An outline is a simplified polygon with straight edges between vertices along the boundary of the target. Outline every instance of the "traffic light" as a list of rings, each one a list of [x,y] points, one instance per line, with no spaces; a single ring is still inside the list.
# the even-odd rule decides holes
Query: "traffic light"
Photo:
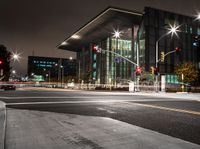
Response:
[[[136,75],[141,75],[141,68],[138,66],[136,66],[136,71],[135,69]]]
[[[4,64],[3,63],[3,59],[1,57],[0,59],[0,65]]]
[[[156,75],[158,75],[158,68],[152,66],[151,69],[151,74]]]
[[[200,44],[200,35],[196,35],[198,36],[194,36],[193,39],[193,45],[194,47],[198,47]]]
[[[0,68],[2,68],[3,64],[3,60],[0,59]]]
[[[2,66],[3,64],[3,60],[0,59],[0,76],[3,76],[3,71]]]
[[[158,75],[158,68],[156,66],[154,69],[154,74],[157,75]]]
[[[151,74],[154,74],[154,67],[151,67]]]
[[[178,47],[176,47],[175,50],[177,54],[182,50]]]
[[[161,52],[161,62],[164,62],[165,58],[165,53],[163,52]]]
[[[97,52],[98,46],[95,44],[92,45],[92,50],[93,52]]]
[[[92,51],[95,53],[101,53],[102,51],[102,50],[98,45],[94,44],[92,46]]]

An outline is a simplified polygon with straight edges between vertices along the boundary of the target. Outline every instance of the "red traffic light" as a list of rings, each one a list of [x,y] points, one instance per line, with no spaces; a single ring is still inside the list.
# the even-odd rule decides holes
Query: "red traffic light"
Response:
[[[4,63],[2,62],[4,61],[0,60],[0,65]]]
[[[93,44],[92,47],[92,51],[95,52],[98,50],[98,46],[95,44]]]
[[[156,66],[154,69],[154,74],[157,75],[158,75],[158,68]]]
[[[181,51],[181,48],[177,47],[176,46],[175,50],[177,53]]]
[[[139,66],[136,66],[135,72],[136,70],[136,75],[140,75],[142,70],[141,69]]]

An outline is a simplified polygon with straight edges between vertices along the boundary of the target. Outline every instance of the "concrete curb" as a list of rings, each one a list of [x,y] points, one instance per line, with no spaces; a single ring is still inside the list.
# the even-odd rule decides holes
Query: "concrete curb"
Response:
[[[6,121],[6,110],[5,103],[0,101],[0,149],[4,149],[5,145],[4,142],[5,144],[5,135]]]

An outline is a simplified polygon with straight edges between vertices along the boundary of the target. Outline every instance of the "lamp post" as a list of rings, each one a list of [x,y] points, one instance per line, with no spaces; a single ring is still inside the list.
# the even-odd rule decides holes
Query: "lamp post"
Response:
[[[169,33],[168,31],[166,34],[164,34],[161,36],[160,37],[156,42],[156,69],[158,70],[159,57],[158,56],[158,45],[160,40],[166,36],[170,34],[173,34],[171,35],[176,34],[177,36],[177,28],[178,30],[179,26],[171,26],[170,24],[171,29],[170,27]],[[158,75],[156,75],[156,92],[158,92]]]
[[[121,31],[120,33],[117,29],[116,31],[114,31],[113,35],[114,33],[113,37],[116,39],[116,51],[118,51],[118,39],[119,39],[121,35]],[[117,69],[118,71],[117,67],[118,69],[117,65],[118,66],[116,62],[115,65],[115,84],[114,84],[116,88],[117,80],[116,82],[117,74]]]
[[[124,57],[121,55],[112,51],[108,51],[104,50],[104,51],[109,52],[118,56],[131,63],[136,66],[136,71],[135,69],[136,73],[136,83],[137,91],[139,91],[139,75],[141,74],[141,69],[139,65],[139,48],[137,44],[136,48],[136,52],[137,50],[136,55],[137,59],[136,57],[137,62],[136,63],[130,60],[125,57]],[[118,38],[120,38],[122,32],[116,31],[114,31],[114,35],[113,38],[114,36],[117,40],[117,44],[116,42],[118,48]],[[140,71],[138,74],[137,70],[139,70]]]
[[[60,66],[61,70],[61,89],[63,87],[64,79],[64,66],[62,65]]]
[[[21,57],[20,55],[22,54],[16,52],[12,52],[10,59],[12,60],[13,64],[12,64],[13,66],[15,61],[19,62]],[[12,74],[13,76],[11,77],[16,77],[16,71],[14,70],[12,70]]]
[[[21,58],[20,54],[16,52],[12,52],[11,59],[15,61],[19,61],[20,57]]]
[[[14,70],[12,70],[11,82],[12,81],[14,81],[16,76],[14,75],[16,75],[16,71]]]

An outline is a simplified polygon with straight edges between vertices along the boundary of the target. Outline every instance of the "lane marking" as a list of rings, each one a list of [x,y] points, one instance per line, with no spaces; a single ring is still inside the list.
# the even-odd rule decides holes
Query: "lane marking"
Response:
[[[190,110],[186,110],[173,108],[169,108],[161,106],[158,106],[146,104],[135,103],[131,103],[127,102],[127,103],[136,105],[145,107],[157,109],[170,111],[182,113],[191,114],[196,115],[200,115],[200,112]]]
[[[59,99],[63,99],[67,98],[65,99],[72,98],[95,98],[90,96],[91,97],[84,96],[86,97],[80,96],[67,97],[65,96],[49,96],[51,97],[45,96],[24,96],[22,97],[0,97],[0,98],[9,99],[46,99],[44,98],[50,99],[54,99],[55,98]]]
[[[105,111],[112,114],[117,112],[114,112],[114,111],[103,108],[96,108],[101,111]]]
[[[87,101],[58,101],[54,102],[56,101],[52,102],[27,102],[13,103],[6,103],[6,105],[33,105],[48,104],[59,104],[64,103],[69,104],[73,103],[71,104],[86,103],[107,103],[118,102],[122,102],[127,101],[125,102],[131,101],[133,100],[97,100],[99,101],[95,100],[89,100]]]

